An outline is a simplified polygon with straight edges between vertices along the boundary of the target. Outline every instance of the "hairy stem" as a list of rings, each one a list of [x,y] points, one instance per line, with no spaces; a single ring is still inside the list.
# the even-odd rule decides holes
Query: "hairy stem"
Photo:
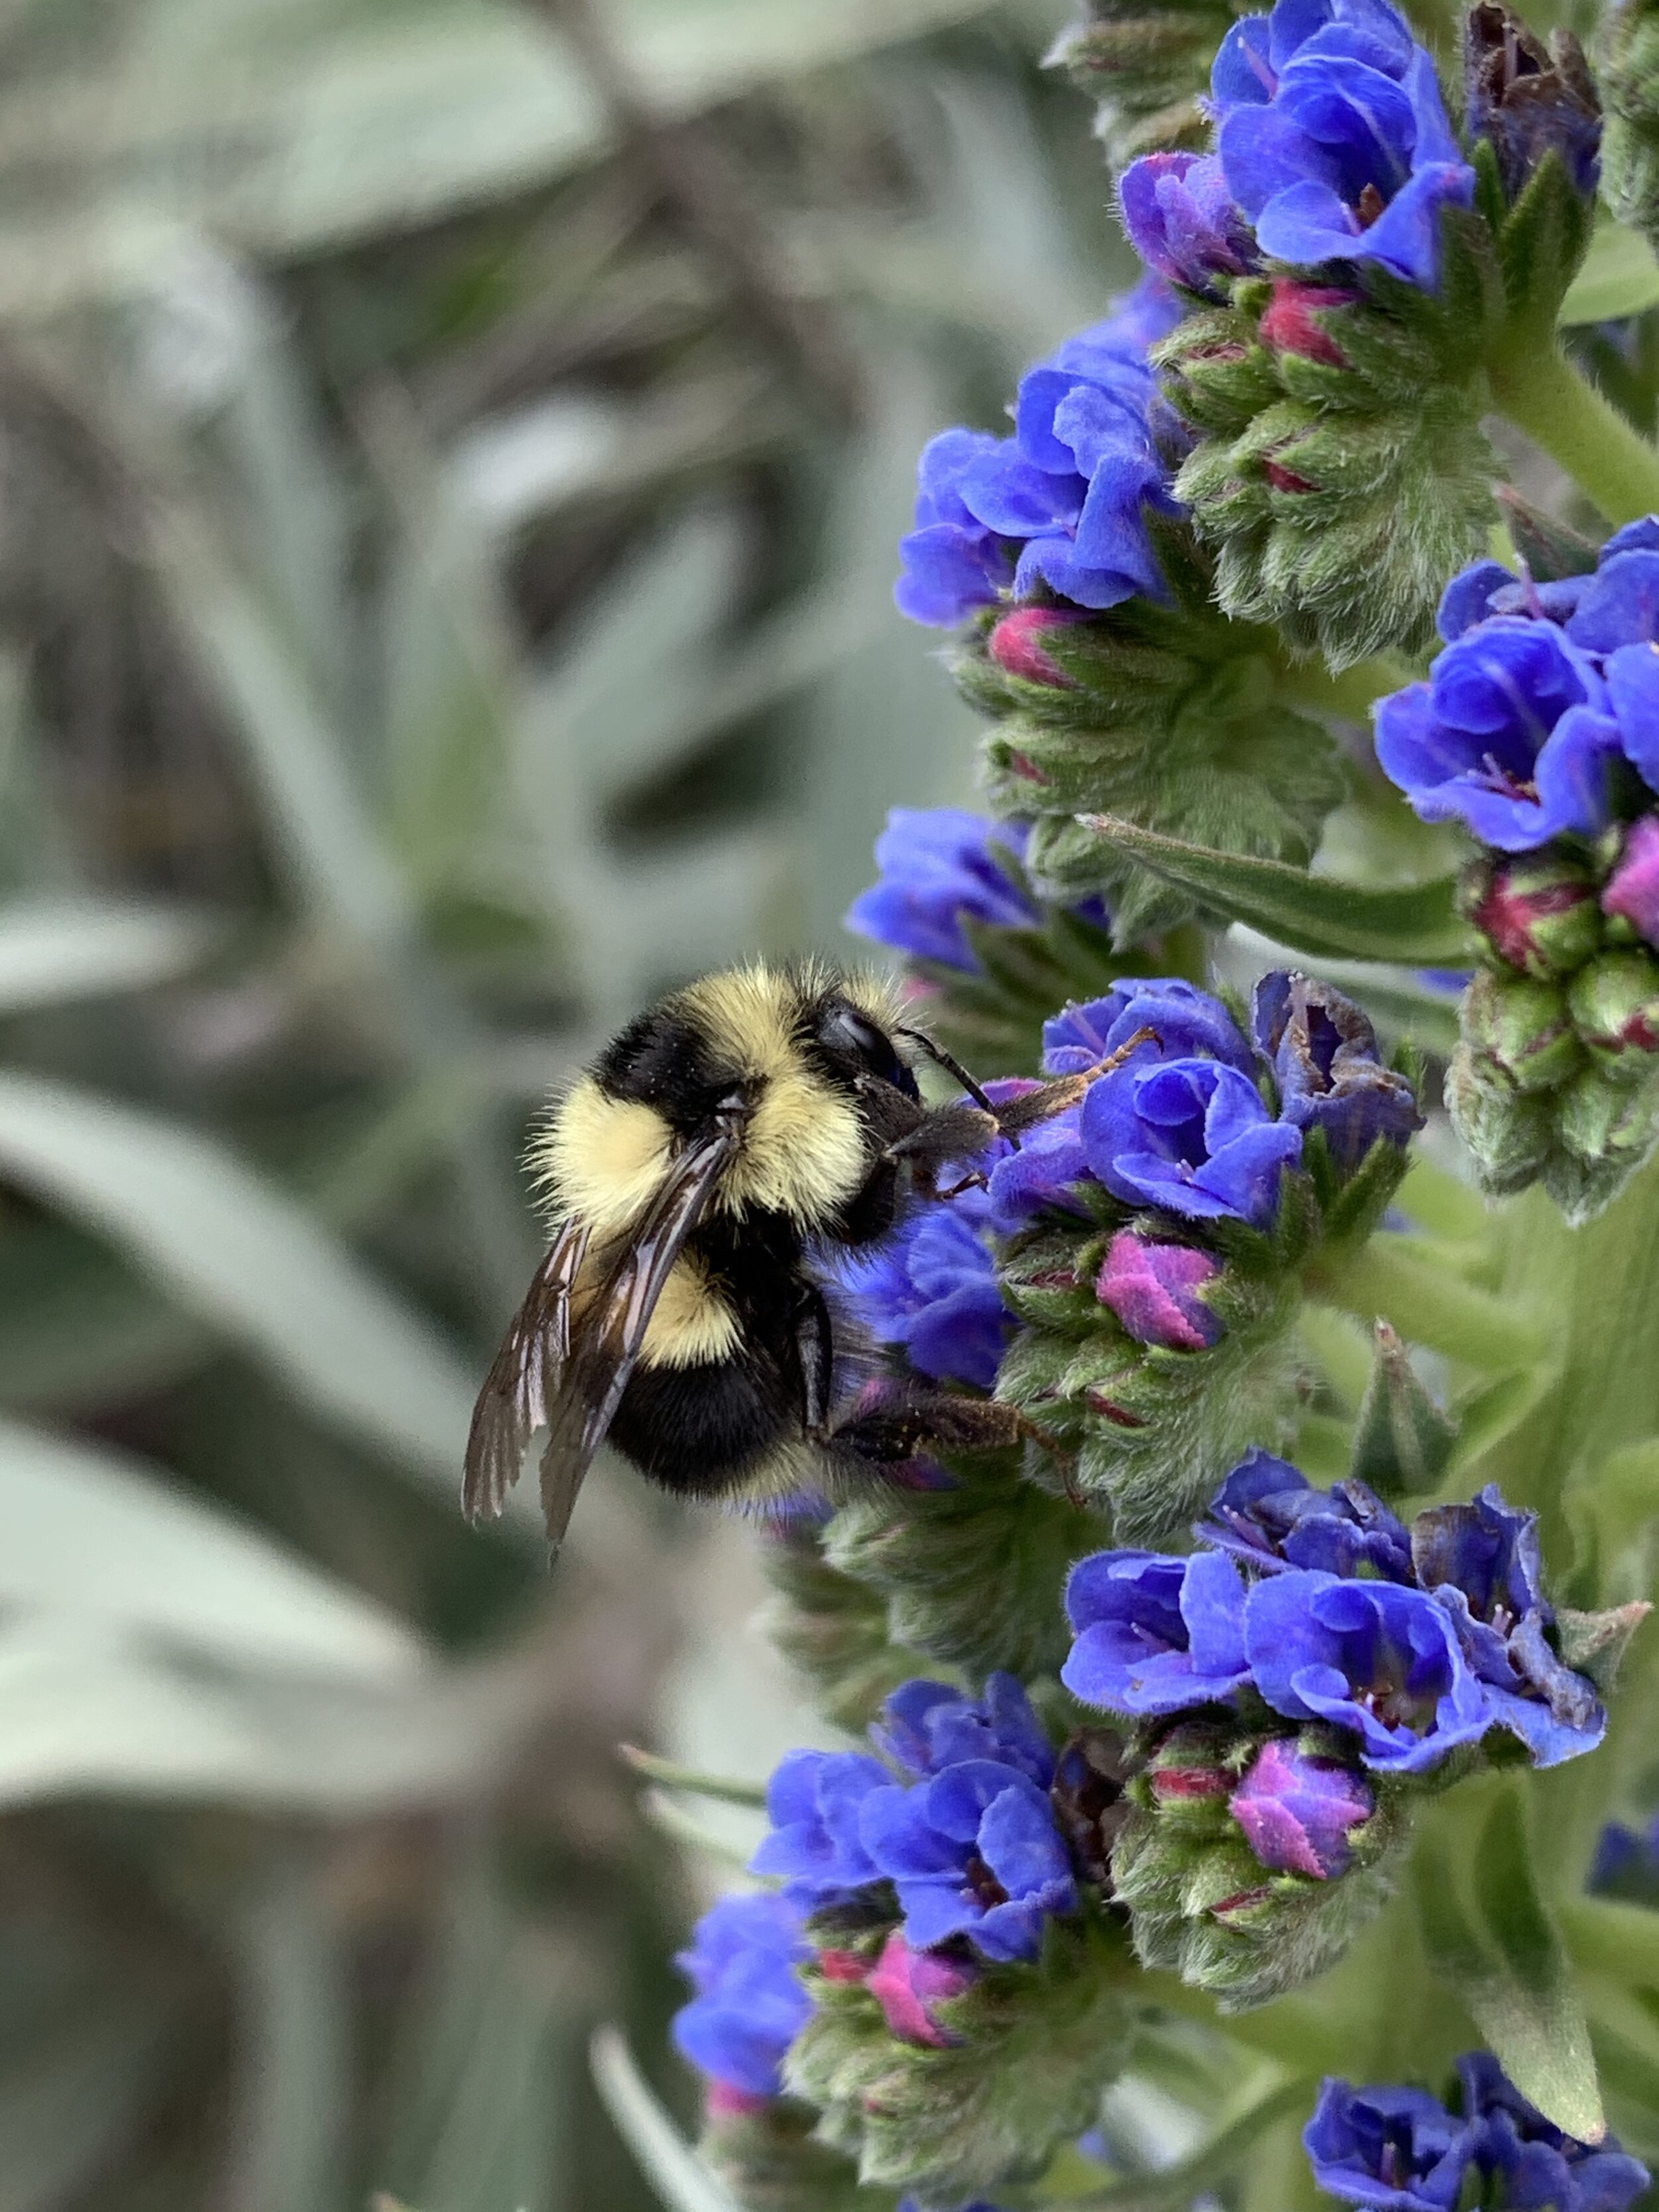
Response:
[[[1562,467],[1613,525],[1620,526],[1659,509],[1659,453],[1578,371],[1556,345],[1540,345],[1527,352],[1520,349],[1490,369],[1493,393],[1500,410]]]
[[[1381,1233],[1356,1251],[1326,1261],[1309,1278],[1310,1295],[1358,1317],[1368,1327],[1379,1318],[1389,1322],[1408,1340],[1474,1367],[1501,1374],[1523,1368],[1544,1354],[1545,1333],[1522,1299],[1498,1297],[1462,1281],[1449,1267],[1436,1263],[1424,1239]]]
[[[1407,661],[1390,655],[1379,655],[1363,660],[1334,675],[1322,662],[1290,662],[1284,668],[1278,683],[1286,702],[1369,726],[1371,706],[1378,699],[1408,684],[1417,672]]]

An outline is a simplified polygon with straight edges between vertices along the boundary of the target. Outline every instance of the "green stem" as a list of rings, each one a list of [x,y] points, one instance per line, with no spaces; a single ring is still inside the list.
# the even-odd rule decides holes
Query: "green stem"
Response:
[[[1357,1249],[1327,1260],[1309,1275],[1309,1294],[1352,1315],[1368,1326],[1378,1319],[1389,1321],[1407,1340],[1492,1373],[1510,1373],[1544,1356],[1546,1334],[1520,1302],[1483,1292],[1424,1255],[1432,1249],[1420,1239],[1381,1233]]]
[[[1285,702],[1368,726],[1374,702],[1410,683],[1417,672],[1406,661],[1387,655],[1370,658],[1334,675],[1320,662],[1285,662],[1277,682]]]
[[[1659,453],[1577,370],[1554,343],[1540,343],[1528,350],[1520,348],[1490,370],[1493,395],[1501,411],[1567,472],[1612,524],[1620,526],[1659,508]]]

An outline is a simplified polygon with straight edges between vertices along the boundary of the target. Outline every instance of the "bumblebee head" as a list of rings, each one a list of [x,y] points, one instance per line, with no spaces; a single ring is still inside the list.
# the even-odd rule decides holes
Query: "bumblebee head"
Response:
[[[724,1173],[713,1205],[729,1215],[780,1212],[808,1232],[826,1224],[868,1176],[876,1148],[863,1097],[872,1078],[917,1098],[916,1079],[893,1042],[898,1012],[890,987],[875,978],[812,966],[787,969],[757,966],[708,976],[650,1007],[622,1031],[566,1097],[532,1162],[561,1211],[579,1214],[601,1232],[624,1228],[647,1204],[679,1142],[698,1132],[735,1092],[749,1114],[740,1151]]]

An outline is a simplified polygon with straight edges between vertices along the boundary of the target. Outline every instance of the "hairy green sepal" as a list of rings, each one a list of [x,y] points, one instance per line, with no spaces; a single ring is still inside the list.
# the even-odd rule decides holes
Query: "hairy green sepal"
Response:
[[[1206,1224],[1224,1264],[1200,1295],[1224,1326],[1216,1345],[1197,1351],[1143,1346],[1130,1336],[1094,1291],[1112,1231],[1129,1224],[1157,1241],[1190,1241],[1190,1228],[1155,1213],[1134,1215],[1101,1194],[1102,1221],[1045,1224],[1011,1242],[1001,1272],[1005,1295],[1026,1325],[1003,1358],[996,1390],[1074,1455],[1073,1485],[1085,1498],[1109,1507],[1118,1542],[1154,1542],[1185,1527],[1253,1445],[1283,1450],[1290,1442],[1304,1358],[1294,1325],[1302,1298],[1301,1270],[1321,1251],[1363,1242],[1381,1216],[1405,1169],[1402,1148],[1382,1139],[1345,1184],[1334,1176],[1321,1131],[1308,1133],[1301,1170],[1284,1176],[1278,1218],[1268,1233],[1228,1223]]]
[[[1227,621],[1213,605],[1214,568],[1184,526],[1159,523],[1153,529],[1174,602],[1164,606],[1142,598],[1043,635],[1043,650],[1068,681],[1041,685],[1004,672],[986,654],[984,626],[959,649],[953,670],[966,696],[998,722],[985,747],[986,787],[999,813],[1035,820],[1025,864],[1042,895],[1062,903],[1099,893],[1109,902],[1120,947],[1188,919],[1201,903],[1186,890],[1079,827],[1078,813],[1104,809],[1158,833],[1229,850],[1304,865],[1345,788],[1330,737],[1321,724],[1286,703],[1285,657],[1271,630]]]
[[[1133,1808],[1115,1844],[1111,1862],[1114,1894],[1130,1911],[1135,1951],[1144,1966],[1175,1971],[1188,1984],[1213,1992],[1224,2013],[1245,2010],[1293,1990],[1330,1968],[1393,1893],[1409,1820],[1401,1796],[1380,1784],[1372,1817],[1349,1832],[1352,1864],[1334,1880],[1269,1871],[1255,1857],[1228,1808],[1228,1790],[1239,1781],[1263,1741],[1261,1733],[1231,1718],[1182,1722],[1164,1734],[1144,1772],[1128,1785]],[[1304,1730],[1300,1747],[1316,1756],[1341,1750],[1340,1736],[1316,1727]],[[1183,1786],[1179,1795],[1160,1790],[1173,1769]],[[1212,1794],[1193,1785],[1206,1774],[1216,1778]]]
[[[999,1668],[1029,1678],[1057,1672],[1070,1644],[1061,1600],[1065,1577],[1073,1561],[1108,1541],[1108,1530],[1097,1516],[1024,1480],[1018,1452],[963,1455],[954,1463],[955,1487],[931,1492],[883,1490],[841,1509],[824,1534],[825,1556],[832,1567],[882,1596],[890,1640],[959,1668],[975,1682]]]
[[[928,2049],[898,2041],[888,2030],[878,2003],[860,1986],[807,1975],[817,2009],[789,2053],[787,2087],[820,2108],[819,2138],[854,2159],[865,2183],[901,2188],[924,2184],[929,2203],[992,2193],[1002,2184],[1036,2179],[1058,2147],[1095,2123],[1102,2094],[1121,2071],[1135,2024],[1132,1967],[1121,1924],[1096,1909],[1047,1926],[1042,1954],[1034,1964],[988,1966],[963,1995],[932,2008],[952,2044]]]
[[[893,1688],[929,1669],[920,1654],[891,1640],[887,1598],[879,1589],[839,1570],[824,1556],[816,1528],[802,1528],[773,1537],[763,1547],[764,1570],[775,1594],[763,1609],[762,1625],[769,1639],[810,1683],[817,1709],[832,1723],[856,1735],[873,1718]]]
[[[1334,670],[1387,650],[1418,652],[1431,644],[1435,610],[1447,580],[1480,552],[1495,514],[1491,484],[1498,466],[1480,424],[1492,399],[1487,374],[1553,341],[1554,315],[1588,246],[1592,213],[1553,153],[1541,161],[1512,207],[1506,204],[1490,147],[1476,148],[1477,207],[1443,213],[1440,289],[1430,295],[1372,264],[1340,264],[1297,272],[1297,281],[1352,295],[1309,312],[1316,337],[1301,349],[1264,343],[1261,319],[1273,295],[1267,278],[1237,282],[1228,306],[1188,319],[1153,353],[1172,399],[1202,435],[1175,484],[1216,556],[1218,601],[1242,622],[1277,625],[1291,647],[1320,652]]]
[[[708,2122],[698,2145],[699,2155],[748,2212],[891,2212],[897,2201],[896,2192],[863,2188],[850,2159],[816,2138],[817,2113],[794,2099],[769,2099],[755,2112],[718,2116]]]

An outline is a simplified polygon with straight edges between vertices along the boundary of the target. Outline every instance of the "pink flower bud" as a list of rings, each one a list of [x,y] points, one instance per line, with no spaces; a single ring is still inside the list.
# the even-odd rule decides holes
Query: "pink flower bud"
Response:
[[[1275,1738],[1264,1745],[1231,1801],[1231,1809],[1261,1864],[1274,1871],[1300,1873],[1322,1881],[1344,1873],[1351,1860],[1350,1832],[1372,1817],[1376,1801],[1362,1777],[1333,1760],[1304,1755],[1292,1742]]]
[[[1598,947],[1600,927],[1592,885],[1585,872],[1571,860],[1548,850],[1498,860],[1470,911],[1471,920],[1505,963],[1539,980],[1574,972]]]
[[[878,2002],[890,2031],[902,2042],[941,2048],[954,2039],[937,2023],[930,2007],[961,1995],[976,1978],[973,1967],[933,1952],[913,1949],[896,1929],[888,1937],[878,1962],[866,1978],[866,1986]]]
[[[1276,353],[1296,355],[1340,368],[1350,364],[1328,332],[1315,319],[1316,311],[1352,304],[1357,295],[1343,289],[1312,285],[1291,278],[1274,281],[1271,302],[1260,320],[1261,342]]]
[[[869,1962],[857,1952],[832,1948],[819,1951],[817,1960],[817,1969],[827,1981],[837,1984],[860,1984],[868,1978]]]
[[[1195,1351],[1214,1346],[1224,1333],[1224,1324],[1195,1293],[1200,1286],[1219,1273],[1219,1263],[1206,1253],[1182,1245],[1153,1243],[1125,1229],[1113,1237],[1096,1285],[1097,1297],[1114,1312],[1131,1335],[1145,1345]]]
[[[1057,611],[1022,606],[1004,616],[992,630],[987,648],[991,658],[1004,672],[1033,684],[1066,688],[1077,688],[1042,647],[1042,635],[1069,626],[1080,617]]]
[[[750,2115],[765,2110],[771,2100],[764,2096],[750,2092],[718,2080],[711,2079],[705,2085],[705,2113],[709,2121]]]
[[[1647,814],[1634,823],[1627,832],[1618,865],[1601,895],[1601,904],[1606,913],[1623,917],[1647,942],[1659,948],[1659,817]]]

